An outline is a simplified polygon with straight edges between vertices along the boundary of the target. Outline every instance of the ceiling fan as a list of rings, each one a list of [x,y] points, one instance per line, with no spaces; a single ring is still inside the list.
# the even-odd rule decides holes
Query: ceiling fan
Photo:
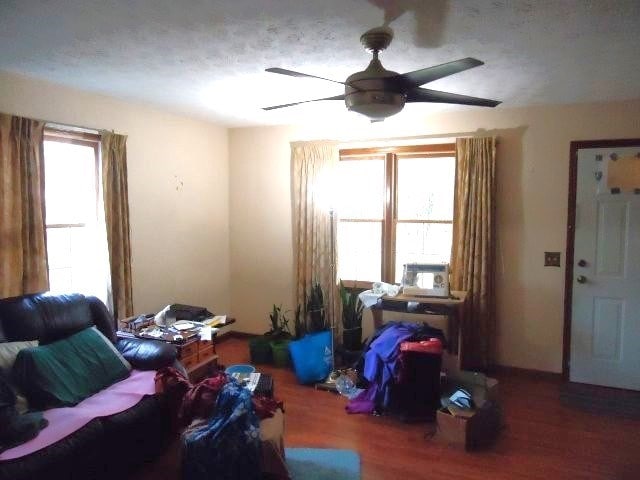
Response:
[[[345,94],[267,107],[263,110],[271,110],[311,102],[327,100],[344,100],[348,110],[365,115],[373,122],[381,121],[390,116],[399,113],[407,102],[445,103],[489,107],[494,107],[502,102],[498,101],[421,88],[424,84],[485,64],[481,61],[470,57],[431,67],[402,74],[384,69],[378,58],[378,53],[388,47],[393,38],[393,31],[386,26],[371,29],[364,33],[360,39],[365,48],[373,53],[373,58],[365,70],[351,75],[343,82],[280,68],[267,68],[267,72],[297,77],[315,78],[345,85]]]

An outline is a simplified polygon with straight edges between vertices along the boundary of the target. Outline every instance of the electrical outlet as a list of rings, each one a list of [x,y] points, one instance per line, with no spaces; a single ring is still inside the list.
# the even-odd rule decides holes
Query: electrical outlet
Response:
[[[544,266],[551,266],[560,267],[560,252],[544,252]]]

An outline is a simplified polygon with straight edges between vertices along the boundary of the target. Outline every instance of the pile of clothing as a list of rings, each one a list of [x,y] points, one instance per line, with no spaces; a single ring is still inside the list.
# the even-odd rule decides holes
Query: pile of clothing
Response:
[[[262,478],[264,462],[260,434],[259,420],[273,417],[278,409],[283,410],[282,403],[266,396],[254,395],[237,380],[221,371],[195,385],[191,384],[182,372],[170,367],[159,371],[156,376],[156,391],[167,393],[174,418],[174,426],[178,429],[186,427],[182,434],[182,471],[184,480],[202,480],[212,478],[227,480],[240,478],[249,480]]]
[[[375,332],[373,336],[366,342],[363,351],[363,356],[356,366],[357,370],[361,372],[365,383],[367,384],[366,389],[349,401],[346,407],[347,413],[382,413],[389,409],[394,402],[393,393],[395,388],[398,384],[403,371],[402,364],[401,345],[406,342],[438,341],[440,349],[446,345],[446,340],[443,332],[424,323],[400,322],[393,321],[387,323]],[[439,382],[439,361],[436,368]]]

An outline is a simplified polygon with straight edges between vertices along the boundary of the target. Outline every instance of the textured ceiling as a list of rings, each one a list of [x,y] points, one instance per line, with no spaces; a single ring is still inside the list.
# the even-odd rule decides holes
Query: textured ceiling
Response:
[[[121,98],[150,103],[213,120],[231,126],[306,122],[310,118],[347,118],[343,102],[321,102],[265,113],[259,107],[343,93],[339,85],[315,80],[290,78],[264,72],[265,67],[283,67],[341,80],[366,66],[370,57],[359,44],[359,34],[388,20],[396,35],[389,49],[380,55],[386,69],[404,72],[473,55],[487,64],[428,85],[432,88],[502,100],[505,107],[539,104],[586,102],[640,98],[640,0],[495,0],[233,0],[223,1],[191,0],[0,0],[0,69]],[[410,105],[400,115],[426,115],[445,106]]]

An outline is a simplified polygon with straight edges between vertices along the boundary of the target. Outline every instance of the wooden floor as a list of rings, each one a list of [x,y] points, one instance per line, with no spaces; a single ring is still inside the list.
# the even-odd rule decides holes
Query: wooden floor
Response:
[[[353,449],[361,455],[363,480],[402,479],[456,480],[461,479],[537,479],[544,480],[567,479],[640,479],[640,421],[601,416],[576,410],[562,405],[559,399],[560,383],[551,379],[534,378],[515,373],[498,375],[500,382],[500,396],[506,419],[506,427],[496,444],[488,450],[469,453],[442,445],[425,437],[426,425],[407,425],[390,418],[345,414],[346,399],[334,394],[298,385],[292,372],[288,370],[264,367],[263,371],[274,375],[276,396],[284,401],[286,410],[286,446]],[[131,479],[179,479],[176,451],[178,445],[174,444],[164,456]],[[249,360],[246,340],[233,338],[223,342],[217,347],[220,360],[223,364],[245,363]]]

